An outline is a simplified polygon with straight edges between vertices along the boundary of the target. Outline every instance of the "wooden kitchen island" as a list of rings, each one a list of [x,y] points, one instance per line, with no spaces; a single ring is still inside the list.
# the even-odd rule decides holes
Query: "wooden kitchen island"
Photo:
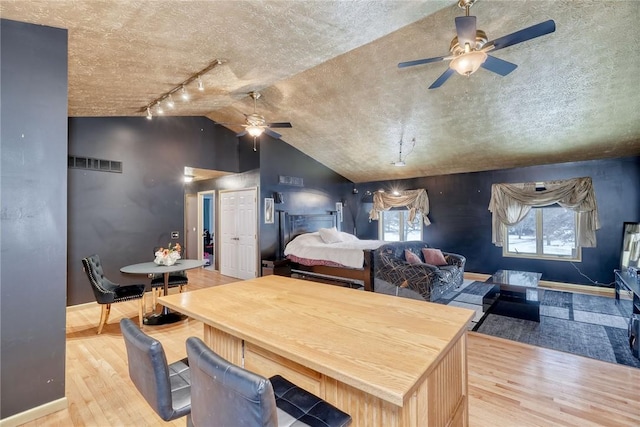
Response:
[[[215,351],[227,360],[267,377],[280,374],[352,415],[353,426],[382,427],[468,426],[468,402],[466,340],[467,325],[474,313],[470,310],[317,283],[275,275],[162,297],[159,303],[204,323],[204,341]]]

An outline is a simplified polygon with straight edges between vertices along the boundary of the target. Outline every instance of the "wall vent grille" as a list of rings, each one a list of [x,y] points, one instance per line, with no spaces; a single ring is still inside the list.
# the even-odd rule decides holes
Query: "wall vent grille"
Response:
[[[75,156],[68,156],[68,167],[75,169],[83,169],[106,172],[117,173],[122,173],[122,162],[118,161]]]
[[[295,177],[285,176],[280,175],[279,178],[279,184],[289,185],[301,187],[304,187],[303,178],[299,177]]]

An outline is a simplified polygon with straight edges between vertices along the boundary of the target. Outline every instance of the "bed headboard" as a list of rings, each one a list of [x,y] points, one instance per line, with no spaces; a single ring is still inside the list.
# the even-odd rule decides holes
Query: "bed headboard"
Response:
[[[284,249],[289,242],[298,235],[317,231],[321,228],[328,228],[335,227],[339,229],[339,224],[337,218],[337,212],[333,211],[321,214],[289,214],[288,212],[282,211],[279,218],[280,223],[279,256],[283,257]]]

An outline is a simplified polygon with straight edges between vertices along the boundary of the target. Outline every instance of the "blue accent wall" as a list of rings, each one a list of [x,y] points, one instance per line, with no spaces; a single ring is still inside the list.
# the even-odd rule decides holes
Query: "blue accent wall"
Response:
[[[279,212],[285,211],[294,214],[324,213],[335,210],[335,204],[344,198],[345,188],[351,188],[351,182],[327,167],[281,140],[262,136],[260,143],[260,222],[259,226],[260,234],[260,249],[262,259],[276,259],[282,249],[279,240]],[[265,224],[263,216],[265,198],[272,198],[275,192],[281,193],[283,202],[275,205],[276,214],[274,224]],[[303,186],[288,185],[279,183],[279,176],[302,178]],[[339,225],[345,230],[351,229],[351,223],[347,224],[347,229],[344,223]]]
[[[542,272],[542,280],[593,285],[610,285],[614,280],[613,269],[620,267],[623,227],[625,221],[640,222],[640,157],[623,158],[565,163],[472,173],[456,174],[397,181],[382,181],[356,185],[361,196],[365,191],[425,188],[429,196],[431,225],[424,230],[423,237],[429,244],[447,251],[461,254],[467,257],[466,271],[491,274],[500,269],[512,269]],[[598,205],[601,227],[597,232],[597,247],[582,249],[582,262],[553,261],[503,257],[502,249],[491,244],[491,214],[488,210],[492,183],[533,182],[574,178],[588,176],[592,178]],[[368,215],[362,213],[358,218],[357,226],[359,238],[377,238],[377,221],[368,222]],[[372,198],[364,196],[358,200],[364,211],[370,211]]]
[[[70,155],[122,161],[122,174],[79,169],[69,169],[69,185],[68,304],[73,305],[93,301],[94,297],[81,264],[81,259],[92,254],[97,254],[101,257],[106,276],[118,283],[149,283],[147,277],[122,274],[119,269],[128,264],[151,261],[153,246],[166,246],[169,242],[184,244],[184,217],[185,193],[189,191],[183,180],[184,166],[233,172],[239,172],[240,162],[237,138],[228,130],[203,117],[157,117],[150,121],[143,117],[117,117],[113,118],[69,118],[69,151]],[[180,231],[180,239],[171,240],[171,231]],[[253,186],[258,178],[252,178]]]

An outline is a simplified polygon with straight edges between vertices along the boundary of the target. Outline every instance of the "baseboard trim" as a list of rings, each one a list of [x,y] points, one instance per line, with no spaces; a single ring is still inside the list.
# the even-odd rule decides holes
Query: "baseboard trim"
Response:
[[[72,312],[78,310],[80,310],[93,306],[99,307],[101,305],[94,301],[92,302],[84,303],[68,306],[66,308],[67,313]],[[152,298],[152,295],[151,291],[146,291],[145,294],[145,303],[146,305],[147,298]]]
[[[68,405],[67,398],[63,396],[63,398],[55,400],[28,410],[0,420],[0,427],[15,427],[59,411],[67,409]]]
[[[573,284],[557,282],[553,282],[541,280],[539,284],[540,287],[549,289],[558,290],[563,290],[563,291],[579,293],[601,296],[613,297],[615,296],[615,292],[614,288],[587,285]]]
[[[614,288],[566,283],[541,280],[539,286],[542,288],[557,290],[601,296],[614,297],[615,293]],[[485,281],[492,275],[479,273],[465,272],[463,277],[468,280]]]
[[[95,302],[91,302],[69,306],[66,307],[66,309],[67,313],[87,308],[91,306],[99,306],[98,302],[93,301]]]

